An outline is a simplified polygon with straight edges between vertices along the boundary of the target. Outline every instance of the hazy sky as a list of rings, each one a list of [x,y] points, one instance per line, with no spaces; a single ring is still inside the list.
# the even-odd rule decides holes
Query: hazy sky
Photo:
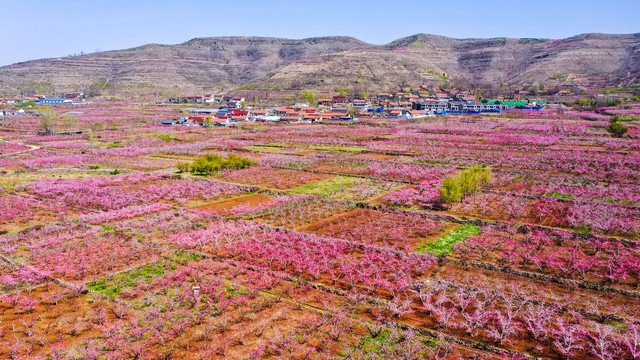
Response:
[[[387,1],[371,0],[367,1],[331,0],[309,1],[267,0],[262,1],[142,0],[0,0],[0,66],[22,61],[46,57],[58,57],[72,54],[129,48],[150,43],[175,44],[197,37],[225,36],[230,35],[300,38],[330,35],[348,35],[371,43],[380,44],[418,33],[436,34],[458,38],[477,37],[525,37],[562,38],[589,32],[616,33],[640,33],[640,0],[625,0],[595,1],[591,0],[485,1],[428,1],[422,0]]]

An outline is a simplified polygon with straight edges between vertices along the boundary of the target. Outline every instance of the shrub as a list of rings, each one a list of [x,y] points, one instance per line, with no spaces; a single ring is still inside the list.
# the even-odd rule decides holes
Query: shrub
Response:
[[[622,137],[628,130],[628,128],[619,123],[615,122],[609,125],[607,129],[612,136],[617,137]]]
[[[161,135],[160,137],[163,141],[168,142],[170,142],[175,139],[169,134],[163,134],[165,135]]]
[[[210,154],[203,157],[198,158],[192,162],[189,168],[190,172],[194,174],[209,175],[207,174],[216,173],[221,170],[228,169],[242,169],[255,163],[249,159],[240,157],[231,154],[227,159],[214,154]],[[184,165],[179,164],[178,170],[183,171],[187,168]]]
[[[189,170],[189,163],[178,163],[177,166],[178,172],[182,173],[184,172],[188,172]]]

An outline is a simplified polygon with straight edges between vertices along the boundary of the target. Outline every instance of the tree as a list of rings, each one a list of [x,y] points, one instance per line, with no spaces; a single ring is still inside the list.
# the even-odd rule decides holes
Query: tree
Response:
[[[452,177],[448,177],[443,180],[441,187],[439,189],[440,195],[442,199],[445,203],[451,204],[457,202],[459,202],[462,198],[462,190],[460,185],[456,178]]]
[[[43,134],[51,134],[56,131],[58,126],[59,118],[54,109],[50,107],[43,107],[38,109],[40,116],[40,122]]]
[[[346,95],[349,90],[350,89],[344,88],[340,88],[336,87],[335,89],[334,87],[334,91],[338,93],[342,96],[346,96]]]
[[[614,137],[622,137],[628,130],[628,128],[619,123],[615,122],[609,125],[607,129],[610,134]]]
[[[446,203],[450,204],[461,201],[463,196],[475,194],[482,187],[487,185],[491,182],[492,176],[491,171],[486,169],[481,165],[477,165],[469,169],[463,171],[455,176],[450,176],[444,179],[440,188],[439,189],[442,200]]]
[[[310,104],[314,103],[316,101],[316,97],[314,93],[311,91],[305,91],[301,93],[301,98],[306,102]]]

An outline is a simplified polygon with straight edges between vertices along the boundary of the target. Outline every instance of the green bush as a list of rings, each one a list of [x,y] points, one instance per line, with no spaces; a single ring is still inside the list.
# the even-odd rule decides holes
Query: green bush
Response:
[[[189,163],[178,163],[177,166],[178,172],[182,173],[184,172],[188,172],[189,170]]]
[[[464,196],[475,194],[484,186],[488,185],[492,179],[492,172],[480,165],[477,165],[469,169],[463,171],[455,176],[450,176],[444,179],[439,190],[443,202],[450,204],[461,201]]]
[[[170,142],[175,139],[169,134],[163,134],[165,135],[161,135],[160,137],[163,141],[168,142]]]
[[[628,128],[619,123],[615,122],[609,125],[607,129],[612,136],[617,137],[622,137],[628,130]]]
[[[453,204],[451,203],[459,202],[462,198],[462,191],[461,187],[459,183],[455,177],[446,177],[443,181],[441,186],[439,190],[442,200],[446,203]]]
[[[228,169],[241,169],[250,166],[255,163],[249,159],[239,157],[235,155],[231,155],[227,158],[225,158],[212,154],[211,154],[195,159],[188,168],[192,174],[207,175],[212,173],[216,173],[221,170]],[[183,172],[186,168],[185,165],[179,165],[178,170]]]
[[[640,117],[621,117],[615,116],[611,118],[610,117],[610,122],[616,122],[620,121],[623,122],[636,121],[640,121]]]

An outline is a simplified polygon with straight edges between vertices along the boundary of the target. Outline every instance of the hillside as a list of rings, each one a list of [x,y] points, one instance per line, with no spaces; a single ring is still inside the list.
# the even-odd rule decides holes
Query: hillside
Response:
[[[30,89],[54,92],[73,90],[87,91],[90,87],[110,88],[172,89],[183,92],[213,90],[225,86],[231,90],[235,85],[243,85],[247,88],[290,90],[309,89],[322,91],[338,87],[375,90],[389,88],[403,82],[416,83],[450,83],[469,86],[497,85],[516,86],[535,84],[554,85],[578,84],[587,85],[626,85],[638,82],[640,74],[640,34],[618,35],[586,34],[560,40],[495,38],[491,39],[454,39],[440,36],[419,34],[397,40],[383,46],[368,44],[350,37],[328,37],[293,40],[273,38],[237,37],[199,38],[177,45],[161,45],[153,44],[131,49],[96,53],[79,56],[28,61],[0,68],[0,92],[14,93],[22,89]]]

